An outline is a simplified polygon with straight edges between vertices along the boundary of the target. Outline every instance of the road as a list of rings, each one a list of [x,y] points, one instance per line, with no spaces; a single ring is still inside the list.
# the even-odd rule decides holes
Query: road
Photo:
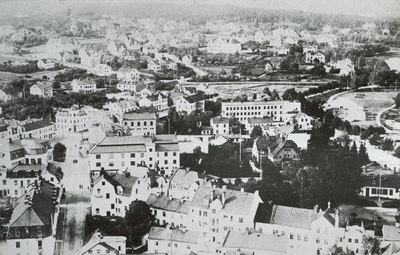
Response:
[[[58,163],[63,170],[64,176],[63,181],[66,192],[66,204],[59,205],[65,210],[63,234],[62,235],[61,254],[65,255],[74,254],[79,254],[79,251],[82,246],[82,241],[85,235],[85,222],[86,216],[90,211],[90,187],[89,166],[87,158],[82,158],[79,154],[79,147],[82,136],[78,133],[68,133],[70,132],[57,134],[54,143],[59,142],[65,145],[67,149],[65,162]]]

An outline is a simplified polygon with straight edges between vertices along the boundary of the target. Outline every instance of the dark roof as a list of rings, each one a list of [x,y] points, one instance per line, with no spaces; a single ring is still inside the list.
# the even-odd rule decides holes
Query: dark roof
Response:
[[[381,187],[386,188],[395,188],[396,190],[400,188],[400,175],[396,174],[388,175],[383,175],[382,174],[381,179],[379,174],[376,175],[362,176],[362,180],[363,186],[378,187],[380,182]]]
[[[9,125],[4,123],[0,123],[0,132],[3,132],[8,130]]]
[[[276,155],[278,153],[284,148],[291,148],[295,150],[297,151],[295,152],[299,152],[299,149],[296,143],[291,140],[284,140],[275,146],[271,148],[271,152],[270,152],[272,156]]]
[[[64,174],[63,173],[61,169],[62,168],[57,165],[53,163],[49,163],[47,169],[48,172],[55,176],[58,181],[61,181],[63,177]]]
[[[35,178],[39,175],[38,173],[44,170],[47,167],[44,165],[26,165],[20,164],[22,165],[17,165],[8,171],[7,172],[7,178]]]
[[[8,86],[10,87],[2,88],[1,90],[5,93],[10,95],[20,93],[23,91],[19,88],[15,87]]]
[[[194,94],[196,95],[187,96],[183,98],[186,99],[189,103],[193,103],[201,101],[207,98],[207,96],[203,94]]]
[[[25,131],[29,131],[43,128],[55,125],[50,121],[48,120],[39,120],[39,121],[28,123],[22,126],[25,128]]]

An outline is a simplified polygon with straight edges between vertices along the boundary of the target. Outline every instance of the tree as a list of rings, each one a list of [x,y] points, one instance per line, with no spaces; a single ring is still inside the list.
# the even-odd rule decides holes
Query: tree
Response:
[[[271,100],[280,100],[280,98],[278,92],[274,89],[271,94]]]
[[[250,136],[253,140],[262,135],[262,129],[261,127],[257,125],[258,126],[254,126],[254,127],[250,135]]]
[[[65,161],[66,151],[66,146],[64,144],[58,143],[56,144],[55,144],[53,152],[54,159],[55,161],[59,161],[61,162]]]
[[[398,93],[395,98],[394,100],[397,108],[399,108],[400,106],[400,93]]]
[[[399,159],[400,157],[400,146],[396,148],[394,154],[394,156],[398,157]]]
[[[381,138],[379,134],[378,133],[374,133],[370,138],[369,141],[371,145],[375,146],[379,146],[381,143]]]
[[[152,214],[150,210],[150,206],[146,202],[138,200],[134,200],[129,206],[129,208],[126,212],[124,219],[129,230],[129,237],[132,242],[136,243],[140,242],[143,235],[149,232],[151,224],[155,218]]]
[[[381,240],[375,237],[364,237],[363,240],[363,245],[365,252],[365,254],[374,255],[380,255],[381,253],[381,247],[380,249]]]
[[[364,143],[361,143],[359,149],[358,156],[359,154],[359,161],[361,165],[364,165],[369,163],[370,161],[367,151],[367,150]]]

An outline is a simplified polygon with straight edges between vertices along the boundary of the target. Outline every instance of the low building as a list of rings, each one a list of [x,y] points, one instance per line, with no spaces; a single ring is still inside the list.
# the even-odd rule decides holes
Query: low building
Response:
[[[244,121],[244,123],[247,134],[251,134],[256,126],[258,126],[261,128],[262,132],[262,134],[265,134],[270,127],[274,126],[283,125],[283,122],[275,122],[272,118],[266,117],[262,118],[249,118]]]
[[[87,69],[87,73],[89,74],[93,74],[99,76],[108,76],[112,74],[113,73],[111,67],[109,65],[105,64],[98,64],[93,67]]]
[[[72,91],[78,93],[91,93],[96,92],[96,82],[92,80],[78,80],[76,79],[71,82]]]
[[[131,82],[139,80],[139,72],[137,69],[128,67],[122,67],[115,71],[116,75],[117,73],[117,78],[125,82]]]
[[[199,177],[198,173],[195,171],[189,171],[189,169],[178,169],[172,176],[169,183],[168,193],[168,197],[177,199],[185,201],[192,201],[196,193],[200,186],[200,182],[204,182]]]
[[[136,92],[136,84],[134,83],[118,83],[117,85],[117,89],[121,90],[122,91]]]
[[[23,98],[21,97],[23,96],[22,89],[15,87],[7,87],[3,88],[0,88],[0,101],[6,102],[9,101],[13,101],[19,98]]]
[[[96,230],[87,236],[83,240],[83,245],[80,251],[79,255],[95,254],[106,255],[111,254],[115,255],[126,254],[126,236],[110,236],[98,230]]]
[[[46,69],[51,69],[56,67],[56,62],[54,60],[50,59],[40,59],[37,63],[38,68],[48,70]]]
[[[261,136],[255,139],[253,145],[252,155],[258,160],[256,161],[261,161],[263,157],[269,157],[267,158],[276,164],[283,164],[288,163],[292,161],[300,161],[300,151],[296,143],[283,137],[277,138],[273,136],[264,135],[266,136]]]
[[[162,111],[166,109],[168,109],[168,98],[161,93],[159,93],[157,94],[149,95],[140,99],[138,102],[139,106],[144,107],[155,107],[157,110]]]
[[[0,140],[11,138],[12,134],[12,127],[8,124],[4,123],[0,123]],[[1,140],[0,142],[1,144]]]
[[[217,39],[209,41],[207,44],[207,52],[210,53],[216,54],[217,53],[222,53],[233,54],[241,51],[241,43],[237,40],[232,38],[228,39],[217,38]]]
[[[312,63],[316,61],[318,61],[320,63],[325,63],[325,55],[322,53],[318,51],[314,52],[308,51],[305,55],[305,62],[308,63]]]
[[[155,135],[156,133],[157,119],[157,114],[155,113],[145,112],[143,113],[132,112],[128,113],[124,113],[122,116],[121,124],[122,126],[126,126],[130,129],[129,130],[132,135]]]
[[[148,237],[148,253],[164,253],[170,255],[186,255],[195,252],[204,251],[206,247],[201,241],[202,237],[200,231],[189,231],[169,228],[155,227],[151,227]]]
[[[28,186],[32,185],[36,181],[38,181],[41,172],[46,169],[46,165],[17,165],[11,169],[7,172],[8,194],[8,196],[14,198],[18,198],[25,194],[26,190],[27,190]]]
[[[35,138],[45,140],[54,138],[55,130],[55,124],[48,120],[26,120],[19,124],[16,128],[19,138]]]
[[[39,82],[30,87],[30,94],[33,95],[38,95],[38,96],[47,98],[53,96],[53,92],[52,83],[50,82]]]
[[[204,111],[205,107],[205,101],[208,97],[202,94],[197,94],[189,96],[184,96],[179,99],[175,101],[176,111],[182,113],[184,112],[188,114],[192,113],[194,111]]]

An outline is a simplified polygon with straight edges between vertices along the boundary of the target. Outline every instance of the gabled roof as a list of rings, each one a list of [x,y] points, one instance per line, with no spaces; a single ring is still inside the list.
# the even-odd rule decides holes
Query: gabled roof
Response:
[[[120,186],[124,189],[122,195],[128,197],[130,197],[132,192],[132,188],[136,183],[139,178],[134,176],[129,176],[122,174],[113,174],[104,173],[104,174],[100,176],[94,181],[94,185],[95,185],[100,182],[103,178],[113,186],[114,186],[115,192],[116,194],[117,192],[117,187]]]
[[[291,207],[278,205],[274,205],[272,211],[270,220],[270,224],[282,225],[292,227],[306,229],[311,229],[311,223],[323,215],[321,214],[323,213],[308,209]]]
[[[50,82],[39,82],[33,85],[34,87],[35,85],[39,88],[43,90],[52,88],[52,83]]]
[[[395,226],[385,225],[384,224],[382,229],[383,235],[383,240],[385,241],[389,241],[400,242],[400,228]]]
[[[114,243],[120,241],[120,242],[124,242],[126,241],[126,237],[122,236],[108,236],[103,232],[97,229],[92,233],[85,237],[83,241],[83,246],[81,249],[80,255],[84,253],[90,249],[94,248],[96,245],[100,245],[112,251],[117,251],[115,248],[108,244],[108,242],[110,242]]]
[[[9,125],[4,123],[0,123],[0,132],[4,132],[8,130]]]
[[[1,90],[6,94],[8,95],[12,95],[17,94],[22,92],[22,89],[15,87],[10,86],[0,89]]]
[[[252,204],[255,203],[256,195],[252,193],[244,192],[235,190],[227,189],[225,192],[225,204],[221,210],[222,214],[224,212],[231,213],[239,215],[246,215],[250,212]],[[214,188],[205,186],[200,186],[193,199],[190,205],[191,207],[202,208],[207,208],[208,210],[208,205],[204,205],[204,198],[212,202],[216,200],[220,200],[221,202],[223,190],[218,188]],[[213,197],[211,197],[211,192],[213,189]],[[260,199],[259,202],[263,202]]]
[[[171,178],[170,183],[174,183],[181,184],[190,185],[194,183],[195,182],[199,181],[199,177],[197,172],[195,171],[188,171],[184,169],[178,169]]]
[[[155,194],[151,194],[148,198],[146,202],[147,204],[153,208],[158,209],[166,210],[167,211],[179,213],[188,214],[189,210],[189,206],[190,202],[188,201],[182,201],[179,199],[171,198],[164,196],[158,196]]]
[[[229,123],[229,119],[227,118],[217,117],[213,117],[215,118],[212,118],[213,123],[216,124],[225,124]]]
[[[261,250],[268,253],[265,254],[276,254],[281,253],[285,254],[288,246],[288,239],[284,236],[280,236],[268,234],[258,233],[260,232],[229,231],[224,242],[222,246],[226,248],[244,249],[257,250]]]
[[[255,124],[253,125],[262,124],[268,123],[272,123],[275,121],[271,118],[248,118],[247,120],[249,124]]]
[[[72,80],[75,81],[78,85],[82,86],[83,85],[94,85],[97,83],[93,80],[89,79],[81,80],[76,79]]]
[[[271,156],[273,156],[280,152],[283,148],[291,148],[299,152],[299,150],[297,144],[291,140],[286,140],[284,141],[279,143],[277,146],[273,147],[272,148],[271,153],[270,151]]]
[[[24,131],[29,131],[43,128],[47,127],[54,126],[54,125],[55,124],[48,120],[41,120],[33,122],[29,123],[27,123],[22,127],[26,130]]]
[[[123,116],[123,120],[155,120],[156,118],[156,113],[148,112],[131,112],[127,113],[124,113]]]
[[[138,72],[135,68],[127,67],[122,67],[118,69],[117,72],[124,73]]]
[[[182,97],[188,102],[191,104],[197,102],[201,101],[207,98],[207,96],[202,94],[194,94],[196,95],[186,96]]]

